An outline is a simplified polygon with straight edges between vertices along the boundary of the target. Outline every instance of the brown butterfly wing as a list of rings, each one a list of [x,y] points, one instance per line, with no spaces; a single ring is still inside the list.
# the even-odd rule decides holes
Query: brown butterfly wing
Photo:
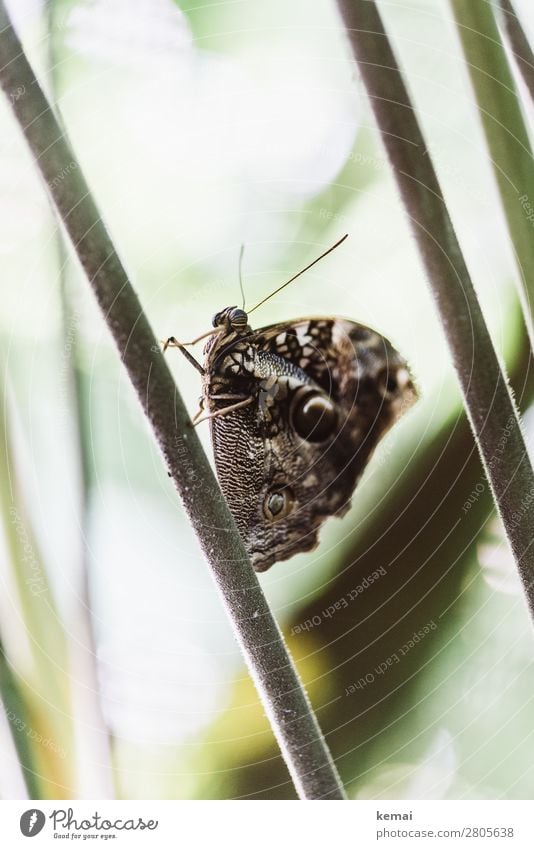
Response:
[[[379,439],[416,397],[405,361],[384,337],[365,326],[341,319],[309,318],[262,328],[246,339],[246,355],[238,350],[232,351],[233,375],[225,359],[209,364],[218,377],[210,381],[208,392],[229,388],[254,399],[247,407],[210,420],[217,473],[224,493],[235,517],[255,569],[263,572],[275,562],[316,547],[320,525],[331,515],[343,515],[350,505],[351,495]],[[302,397],[318,397],[335,410],[335,426],[324,439],[304,438],[296,428],[295,402]]]

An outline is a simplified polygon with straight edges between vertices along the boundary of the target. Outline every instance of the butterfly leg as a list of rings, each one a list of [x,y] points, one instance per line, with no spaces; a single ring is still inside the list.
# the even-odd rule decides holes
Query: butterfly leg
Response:
[[[210,396],[213,398],[225,398],[229,399],[233,397],[238,397],[242,399],[235,403],[214,412],[209,413],[200,419],[199,417],[203,409],[199,409],[199,410],[192,420],[193,425],[195,426],[201,422],[217,417],[222,416],[234,411],[245,407],[251,404],[254,400],[253,396],[243,398],[243,396],[222,395],[218,396]]]
[[[199,404],[199,408],[191,420],[191,425],[194,426],[197,424],[200,417],[204,411],[204,399],[200,398]]]
[[[174,336],[170,336],[163,344],[163,353],[165,353],[168,348],[171,347],[177,348],[186,358],[202,375],[206,373],[202,365],[189,353],[184,345],[178,342]]]
[[[211,399],[220,400],[232,400],[237,401],[244,400],[245,396],[239,394],[229,393],[223,393],[221,394],[215,394],[210,396]],[[197,424],[200,417],[204,411],[204,398],[201,397],[199,403],[199,408],[191,421],[193,425]],[[248,395],[245,399],[248,400]],[[212,417],[211,415],[206,418]]]

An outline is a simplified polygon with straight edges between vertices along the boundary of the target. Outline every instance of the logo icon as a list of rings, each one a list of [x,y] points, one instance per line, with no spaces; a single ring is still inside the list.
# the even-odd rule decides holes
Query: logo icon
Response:
[[[45,815],[40,809],[29,809],[23,813],[20,819],[20,829],[23,835],[27,837],[32,837],[40,833],[46,821]]]

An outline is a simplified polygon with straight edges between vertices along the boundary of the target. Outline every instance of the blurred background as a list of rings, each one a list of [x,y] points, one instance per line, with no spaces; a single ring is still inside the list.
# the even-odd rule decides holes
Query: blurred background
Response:
[[[57,108],[157,337],[190,338],[209,329],[213,312],[239,301],[238,252],[245,243],[243,274],[248,304],[257,302],[346,232],[344,245],[254,314],[256,326],[309,314],[340,315],[369,324],[391,339],[411,364],[422,399],[383,442],[365,473],[347,517],[326,523],[317,550],[277,565],[259,578],[286,635],[349,794],[352,798],[528,798],[532,791],[532,637],[528,616],[464,414],[452,367],[412,237],[332,0],[200,3],[196,0],[13,0],[9,5],[29,56]],[[0,796],[7,798],[294,798],[295,793],[194,537],[85,280],[62,234],[8,104],[0,102],[1,421],[0,460]],[[517,270],[450,8],[444,0],[404,0],[380,5],[404,71],[496,346],[507,366],[532,445],[534,418],[528,344],[516,296]],[[201,390],[197,374],[177,352],[168,359],[192,414]],[[532,4],[515,1],[528,33],[534,31]],[[208,426],[198,428],[210,455]]]

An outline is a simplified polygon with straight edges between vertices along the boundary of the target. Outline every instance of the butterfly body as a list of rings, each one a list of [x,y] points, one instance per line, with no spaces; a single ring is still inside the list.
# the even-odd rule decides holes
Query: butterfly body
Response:
[[[231,306],[214,316],[215,331],[204,348],[202,407],[209,415],[217,475],[256,571],[265,571],[275,562],[316,547],[320,525],[331,515],[341,516],[348,510],[354,489],[378,441],[417,396],[404,359],[383,336],[365,326],[340,318],[303,318],[252,331],[246,312]]]

